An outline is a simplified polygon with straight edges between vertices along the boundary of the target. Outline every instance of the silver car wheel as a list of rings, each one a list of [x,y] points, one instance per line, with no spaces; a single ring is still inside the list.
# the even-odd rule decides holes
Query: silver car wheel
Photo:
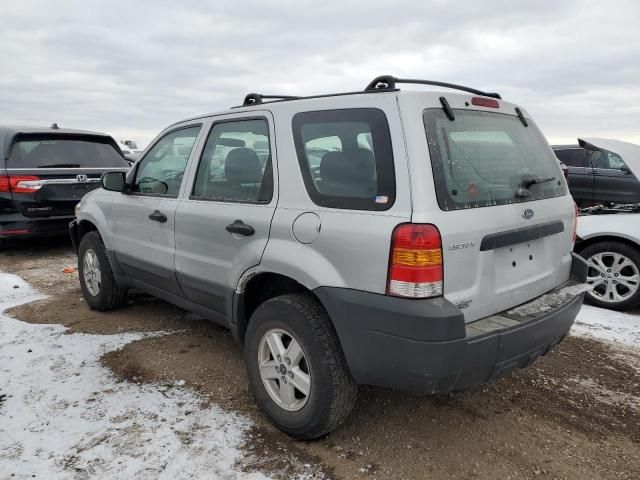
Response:
[[[270,329],[261,338],[258,350],[259,371],[263,384],[272,400],[280,407],[288,411],[298,411],[306,405],[311,391],[311,380],[308,362],[299,342],[289,333],[281,329]]]
[[[101,273],[99,261],[97,255],[92,249],[87,249],[83,257],[83,276],[85,285],[88,291],[92,296],[96,296],[100,293],[101,283]]]
[[[631,260],[627,257],[619,253],[613,252],[602,252],[592,255],[588,260],[588,268],[587,281],[593,288],[589,293],[594,298],[603,302],[614,303],[618,303],[626,300],[630,298],[637,292],[640,285],[640,272],[638,266]]]

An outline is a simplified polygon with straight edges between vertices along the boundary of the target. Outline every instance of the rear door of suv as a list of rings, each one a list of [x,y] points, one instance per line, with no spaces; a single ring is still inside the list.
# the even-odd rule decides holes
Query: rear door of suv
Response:
[[[522,121],[516,113],[515,106],[502,101],[454,94],[445,97],[454,115],[444,109],[438,96],[426,95],[422,101],[401,101],[402,111],[412,112],[411,125],[407,130],[412,161],[412,189],[414,193],[413,223],[432,223],[439,229],[442,240],[444,279],[444,296],[463,310],[467,322],[488,316],[526,302],[564,283],[569,278],[575,211],[558,162],[547,142],[532,121],[522,112]]]
[[[86,193],[98,187],[101,174],[107,171],[128,169],[129,164],[122,156],[115,142],[111,137],[99,135],[83,135],[64,133],[23,133],[16,136],[10,149],[10,154],[6,162],[6,173],[13,207],[25,217],[35,219],[70,216],[74,215],[74,207]]]
[[[595,181],[594,186],[594,201],[599,202],[606,201],[616,203],[636,203],[640,201],[640,182],[626,165],[621,157],[615,153],[602,150],[586,149],[587,155],[591,160],[593,167]]]
[[[567,179],[571,194],[578,205],[587,205],[591,204],[593,200],[595,180],[594,173],[590,160],[586,155],[584,149],[578,146],[573,146],[561,147],[554,147],[554,152],[560,161],[567,166],[568,174]]]
[[[269,238],[270,228],[277,201],[277,183],[273,121],[271,114],[265,110],[246,113],[215,117],[200,156],[189,175],[188,188],[177,208],[175,219],[175,236],[176,242],[175,265],[180,286],[188,299],[222,315],[229,313],[233,293],[237,280],[245,270],[259,263]]]

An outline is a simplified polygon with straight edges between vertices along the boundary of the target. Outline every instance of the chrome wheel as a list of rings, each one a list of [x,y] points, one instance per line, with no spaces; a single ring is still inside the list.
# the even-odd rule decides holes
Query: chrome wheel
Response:
[[[89,293],[93,296],[97,296],[100,292],[101,284],[102,282],[100,266],[98,258],[93,249],[87,249],[83,257],[83,276],[85,285]]]
[[[270,329],[261,338],[258,350],[258,357],[260,377],[271,399],[280,407],[288,411],[297,411],[303,408],[308,401],[311,389],[311,380],[309,367],[305,354],[297,340],[289,333],[281,329]]]
[[[615,252],[603,252],[592,255],[588,260],[588,266],[587,281],[593,288],[589,293],[594,298],[603,302],[612,303],[618,303],[626,300],[630,298],[637,292],[640,285],[640,272],[637,265],[626,256]]]

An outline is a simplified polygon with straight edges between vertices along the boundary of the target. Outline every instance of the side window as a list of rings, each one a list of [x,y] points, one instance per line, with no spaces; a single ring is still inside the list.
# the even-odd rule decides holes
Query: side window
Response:
[[[308,194],[317,205],[335,208],[367,210],[385,210],[391,207],[395,199],[395,177],[391,141],[387,120],[383,112],[377,109],[346,109],[297,113],[293,119],[293,129],[296,151]]]
[[[598,150],[587,149],[586,152],[589,159],[593,167],[593,168],[606,169],[616,169],[621,170],[620,166],[625,164],[624,163],[621,158],[617,155],[609,152]]]
[[[621,170],[626,167],[625,163],[624,162],[620,156],[616,154],[611,152],[607,152],[609,167],[609,168],[619,170]]]
[[[568,166],[575,167],[587,167],[587,160],[585,156],[584,150],[580,148],[569,148],[571,149],[557,150],[556,149],[555,153],[559,160]]]
[[[179,192],[187,162],[201,126],[198,125],[170,132],[158,141],[149,151],[140,162],[137,168],[135,179],[131,191],[144,194],[159,195],[176,197]]]
[[[265,119],[250,119],[218,123],[214,125],[208,137],[199,165],[191,198],[209,200],[252,203],[267,203],[271,201],[273,193],[273,179],[268,124]]]

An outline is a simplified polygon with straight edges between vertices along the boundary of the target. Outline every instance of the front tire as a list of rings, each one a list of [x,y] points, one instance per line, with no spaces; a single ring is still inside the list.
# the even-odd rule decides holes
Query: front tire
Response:
[[[587,281],[594,289],[588,292],[585,298],[587,302],[599,307],[617,310],[625,310],[634,308],[640,304],[640,252],[635,248],[627,244],[616,241],[602,241],[590,245],[580,252],[581,256],[586,259],[588,266]]]
[[[336,334],[326,312],[314,298],[307,294],[293,294],[280,296],[269,300],[258,307],[252,316],[245,337],[245,361],[251,388],[259,407],[281,430],[295,438],[306,440],[318,438],[337,428],[349,415],[355,402],[357,387],[349,371]]]
[[[82,293],[85,300],[92,310],[107,311],[115,309],[123,305],[126,301],[126,290],[119,287],[115,280],[102,238],[96,231],[90,231],[82,237],[78,250],[78,270]]]

